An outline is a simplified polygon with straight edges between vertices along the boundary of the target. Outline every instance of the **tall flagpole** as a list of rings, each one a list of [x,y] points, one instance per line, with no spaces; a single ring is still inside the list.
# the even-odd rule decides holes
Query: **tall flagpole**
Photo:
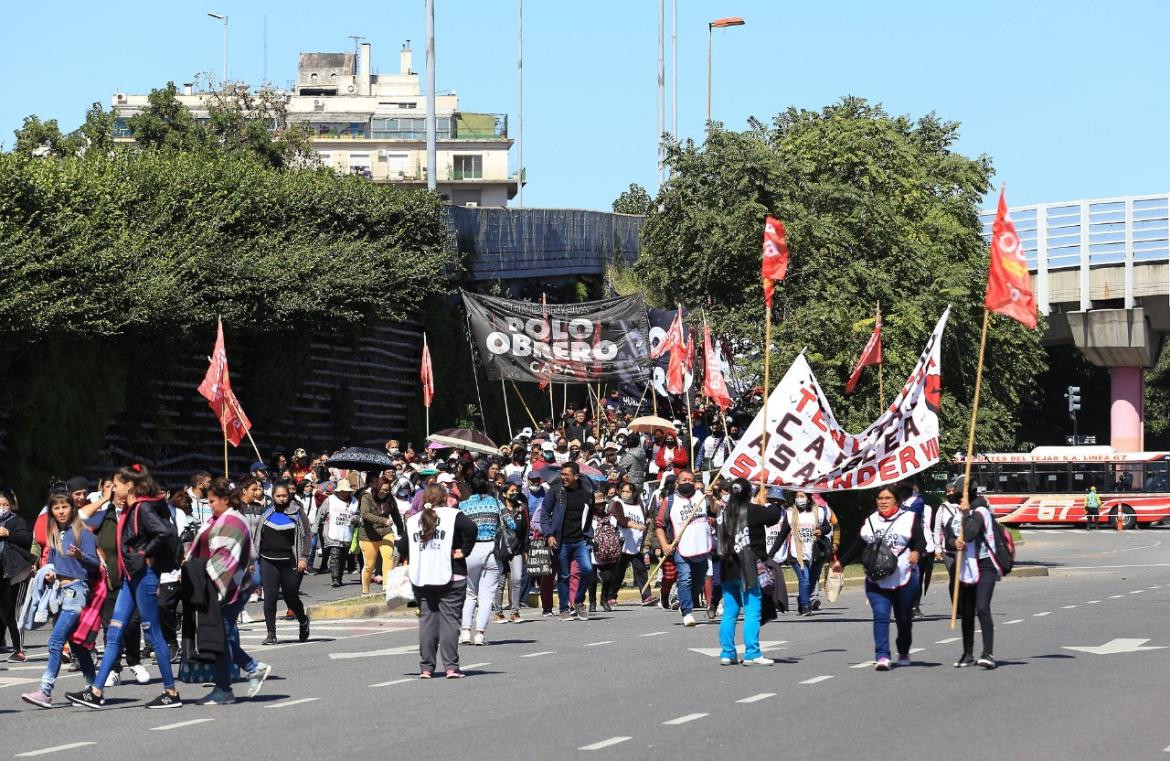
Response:
[[[973,403],[970,424],[962,492],[960,496],[961,508],[964,513],[970,509],[969,496],[973,454],[975,440],[976,422],[979,403],[986,342],[990,312],[985,306],[982,326]],[[957,553],[955,563],[956,569],[954,575],[950,629],[954,630],[956,626],[960,581],[964,550]]]
[[[228,460],[228,436],[226,427],[222,427],[224,438],[224,478],[230,478]]]
[[[768,428],[769,424],[768,407],[768,402],[770,395],[770,372],[769,374],[772,313],[772,305],[770,300],[766,300],[765,319],[764,385],[764,396],[761,456],[760,487],[764,487],[766,483],[766,474],[768,443]]]
[[[883,376],[884,354],[883,355],[883,360],[878,363],[879,397],[880,408],[879,415],[885,408],[883,382]],[[880,327],[881,321],[880,300],[877,304],[877,322]],[[882,340],[879,332],[879,341]]]
[[[686,367],[684,363],[683,370],[683,380],[684,384],[683,391],[686,403],[687,417],[685,428],[687,434],[689,453],[689,458],[688,467],[692,469],[695,467],[694,460],[694,448],[693,421],[691,403],[691,388],[686,385]],[[691,358],[692,370],[692,386],[693,384],[695,375],[693,353]],[[694,337],[692,334],[691,339],[692,353],[694,350]],[[680,316],[681,314],[681,304],[677,304]]]

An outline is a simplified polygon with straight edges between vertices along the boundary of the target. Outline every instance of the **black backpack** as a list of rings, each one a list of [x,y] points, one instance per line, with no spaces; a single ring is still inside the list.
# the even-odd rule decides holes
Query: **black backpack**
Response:
[[[893,524],[879,535],[875,535],[874,540],[866,545],[861,556],[862,565],[866,572],[867,576],[876,581],[884,579],[896,572],[898,565],[898,555],[891,550],[884,540],[885,536],[889,531]]]

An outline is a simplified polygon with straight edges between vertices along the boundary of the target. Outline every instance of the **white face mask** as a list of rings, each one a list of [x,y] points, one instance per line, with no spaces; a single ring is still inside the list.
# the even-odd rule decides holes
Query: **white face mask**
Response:
[[[795,498],[795,505],[799,508],[805,508],[808,504],[808,499],[801,497],[803,498]]]
[[[0,517],[6,516],[11,510],[9,505],[0,505]]]

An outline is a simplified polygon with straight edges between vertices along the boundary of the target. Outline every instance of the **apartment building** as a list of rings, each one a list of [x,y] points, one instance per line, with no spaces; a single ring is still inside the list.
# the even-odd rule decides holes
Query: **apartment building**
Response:
[[[283,91],[289,120],[307,123],[313,134],[313,143],[323,164],[339,172],[357,174],[373,181],[425,187],[427,183],[426,138],[426,98],[421,89],[419,74],[412,69],[412,50],[408,40],[400,51],[399,71],[391,75],[371,72],[371,45],[363,42],[356,53],[300,53],[296,83],[291,91]],[[456,92],[440,93],[436,99],[438,191],[455,206],[506,206],[519,190],[520,175],[509,170],[510,140],[507,114],[461,112]],[[125,120],[147,107],[147,95],[114,94],[111,104],[118,115],[118,139],[132,140]],[[206,93],[194,92],[192,84],[185,84],[178,98],[198,118],[207,118]]]

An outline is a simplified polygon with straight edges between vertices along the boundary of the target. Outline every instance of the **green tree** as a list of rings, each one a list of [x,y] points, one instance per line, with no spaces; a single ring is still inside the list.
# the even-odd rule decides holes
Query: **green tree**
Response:
[[[148,96],[148,107],[127,120],[127,125],[137,145],[147,149],[197,150],[206,147],[208,142],[207,130],[201,127],[189,110],[177,98],[178,90],[173,82],[168,82],[164,88],[152,90]]]
[[[759,273],[764,216],[771,213],[786,223],[792,259],[787,280],[777,287],[772,375],[775,380],[803,347],[843,425],[858,431],[880,412],[876,374],[870,369],[854,397],[843,397],[843,385],[873,325],[875,306],[881,301],[887,404],[910,370],[944,306],[954,305],[944,341],[942,445],[946,453],[964,449],[973,390],[987,256],[976,211],[993,172],[988,157],[970,159],[953,152],[959,125],[929,115],[917,120],[893,116],[861,99],[847,98],[818,112],[789,109],[767,126],[754,119],[749,130],[735,133],[713,125],[703,145],[689,141],[668,146],[669,178],[649,212],[636,271],[649,294],[707,309],[713,325],[753,357],[750,370],[762,370],[763,299]],[[1045,364],[1038,335],[1004,318],[992,317],[979,419],[978,444],[981,449],[1009,449],[1016,443],[1016,412],[1033,398],[1033,379]]]
[[[70,136],[62,133],[55,118],[43,121],[33,114],[25,118],[20,129],[14,131],[16,141],[14,152],[24,156],[67,156],[76,154],[76,140]]]
[[[641,215],[649,214],[652,200],[648,192],[639,183],[631,183],[628,189],[620,194],[618,198],[613,201],[612,208],[615,213]]]

